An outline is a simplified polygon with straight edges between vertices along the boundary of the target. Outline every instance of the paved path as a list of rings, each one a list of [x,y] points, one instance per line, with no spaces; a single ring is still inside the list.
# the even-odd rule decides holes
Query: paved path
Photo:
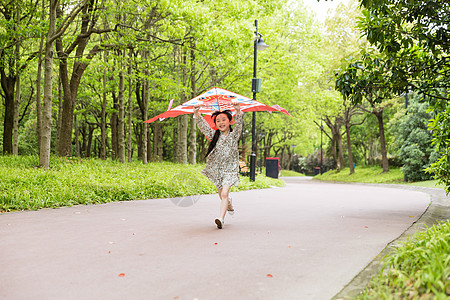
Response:
[[[422,192],[370,186],[323,183],[300,178],[288,178],[286,187],[232,193],[237,214],[227,218],[224,229],[217,230],[213,221],[218,212],[219,202],[216,195],[204,195],[191,207],[179,207],[167,199],[125,202],[35,211],[0,214],[0,299],[66,299],[284,299],[330,299],[335,295],[375,257],[390,242],[398,237],[420,217],[429,205],[430,196]]]

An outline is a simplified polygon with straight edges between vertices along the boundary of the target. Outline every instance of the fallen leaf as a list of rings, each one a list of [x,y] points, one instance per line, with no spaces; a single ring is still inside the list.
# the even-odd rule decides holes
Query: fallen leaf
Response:
[[[364,226],[364,228],[368,228],[368,226]]]
[[[266,277],[273,278],[273,275],[271,274],[267,274]]]
[[[111,251],[108,251],[108,253],[111,253]]]
[[[409,216],[410,218],[414,218],[416,216]]]
[[[218,245],[217,241],[215,244],[214,242],[214,245]]]
[[[290,244],[288,247],[289,248],[291,248]]]
[[[125,273],[121,273],[117,276],[121,277],[125,277]]]

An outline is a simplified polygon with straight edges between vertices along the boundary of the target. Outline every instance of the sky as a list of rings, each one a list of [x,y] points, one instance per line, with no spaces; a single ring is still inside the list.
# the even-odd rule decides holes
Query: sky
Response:
[[[302,0],[306,7],[307,7],[315,13],[318,20],[323,24],[327,16],[332,16],[334,13],[335,8],[336,8],[339,3],[343,3],[347,4],[350,0],[330,0],[326,1],[324,0],[320,0],[319,2],[316,0]]]

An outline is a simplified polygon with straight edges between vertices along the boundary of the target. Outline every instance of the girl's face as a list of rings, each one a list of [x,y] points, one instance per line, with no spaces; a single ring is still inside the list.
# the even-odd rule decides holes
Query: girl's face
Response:
[[[220,114],[215,118],[215,122],[217,129],[219,129],[221,132],[226,133],[229,131],[230,124],[230,120],[228,118],[226,114]]]

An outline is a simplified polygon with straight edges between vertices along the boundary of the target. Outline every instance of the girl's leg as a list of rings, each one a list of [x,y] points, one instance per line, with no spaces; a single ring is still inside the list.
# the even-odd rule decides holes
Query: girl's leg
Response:
[[[226,214],[228,208],[229,202],[229,193],[231,186],[224,185],[221,189],[217,190],[219,191],[219,196],[221,200],[220,209],[220,216],[222,219],[223,220]]]

